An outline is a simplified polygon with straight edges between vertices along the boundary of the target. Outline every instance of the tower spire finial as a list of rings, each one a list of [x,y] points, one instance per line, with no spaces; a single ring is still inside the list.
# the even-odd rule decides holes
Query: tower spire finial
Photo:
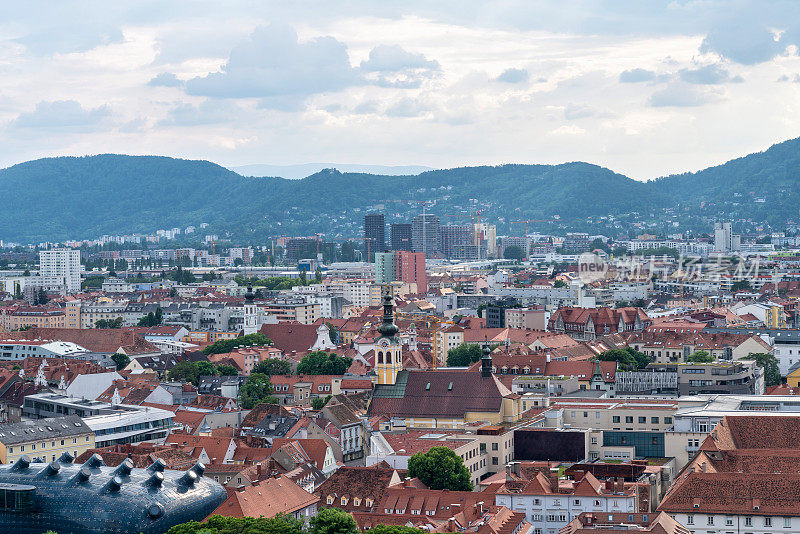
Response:
[[[381,325],[378,329],[378,331],[381,335],[381,337],[392,338],[399,332],[399,328],[394,324],[393,313],[394,301],[392,297],[390,289],[386,284],[383,299],[383,321]]]

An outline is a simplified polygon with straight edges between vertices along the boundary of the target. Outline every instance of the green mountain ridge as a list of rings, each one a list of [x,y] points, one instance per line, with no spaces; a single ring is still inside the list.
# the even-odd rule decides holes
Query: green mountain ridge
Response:
[[[474,209],[484,209],[483,218],[498,223],[498,233],[518,233],[522,228],[508,223],[513,220],[559,220],[531,224],[529,230],[558,233],[571,230],[618,235],[640,232],[708,231],[713,220],[735,220],[741,231],[765,221],[770,228],[781,230],[798,219],[800,200],[800,138],[698,172],[667,176],[643,183],[594,164],[578,162],[549,165],[507,165],[468,167],[429,171],[413,176],[391,176],[339,172],[330,168],[301,179],[243,177],[212,162],[156,156],[104,155],[37,159],[0,170],[0,239],[25,243],[93,238],[106,234],[151,233],[158,229],[210,223],[210,230],[239,242],[266,243],[269,236],[325,234],[327,239],[358,237],[364,212],[371,210],[386,211],[387,223],[408,221],[422,210],[419,202],[427,200],[429,212],[439,215],[444,223],[467,223]]]

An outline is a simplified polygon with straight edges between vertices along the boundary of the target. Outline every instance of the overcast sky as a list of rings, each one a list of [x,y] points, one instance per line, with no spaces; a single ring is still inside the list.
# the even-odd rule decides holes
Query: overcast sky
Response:
[[[481,164],[589,161],[639,179],[703,168],[800,135],[800,1],[495,0],[208,1],[46,2],[29,1],[0,3],[0,167],[43,156],[105,153],[154,154],[211,160],[226,165],[326,162],[445,167]]]

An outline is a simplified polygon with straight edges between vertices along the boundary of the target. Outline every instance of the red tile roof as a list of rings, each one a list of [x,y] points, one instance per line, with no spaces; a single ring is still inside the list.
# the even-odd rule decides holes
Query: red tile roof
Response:
[[[228,499],[219,506],[212,514],[230,517],[261,517],[270,518],[280,514],[290,514],[316,504],[320,498],[307,492],[292,481],[280,476],[276,478],[270,478],[239,489],[228,489]]]

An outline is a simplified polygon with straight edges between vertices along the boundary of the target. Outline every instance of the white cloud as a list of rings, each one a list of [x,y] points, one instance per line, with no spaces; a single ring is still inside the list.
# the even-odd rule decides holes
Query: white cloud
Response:
[[[183,87],[184,82],[180,80],[172,73],[162,72],[150,80],[147,85],[154,87]]]
[[[527,81],[529,77],[529,74],[527,70],[523,68],[508,68],[503,71],[495,80],[500,82],[516,84],[517,83],[521,83]]]
[[[241,109],[237,104],[227,101],[206,100],[197,105],[185,103],[180,103],[170,110],[166,118],[162,119],[158,124],[162,126],[176,126],[187,127],[209,125],[224,123],[230,123],[238,119]]]
[[[308,95],[338,90],[361,82],[358,72],[350,66],[346,45],[331,37],[320,37],[308,42],[299,42],[296,32],[289,26],[276,23],[256,28],[247,40],[234,48],[225,64],[220,71],[191,79],[186,82],[186,91],[192,95],[228,98],[266,98],[291,95]]]
[[[440,66],[438,62],[434,60],[428,60],[423,54],[410,52],[397,45],[379,45],[371,50],[368,59],[361,62],[361,69],[367,71],[391,72],[408,69],[440,70]]]
[[[21,113],[11,124],[12,129],[32,129],[49,130],[54,129],[63,130],[86,131],[95,127],[110,115],[109,107],[105,105],[94,108],[84,108],[75,100],[62,100],[49,102],[45,101],[39,102],[33,111]]]
[[[695,107],[719,101],[723,95],[717,90],[699,88],[688,84],[676,82],[670,84],[666,87],[653,93],[648,101],[650,106],[657,107]]]
[[[741,76],[731,76],[727,69],[718,64],[710,64],[694,68],[688,68],[682,69],[677,73],[680,80],[688,83],[706,85],[720,84],[728,82],[732,82],[739,83],[744,81]]]
[[[634,83],[645,82],[655,80],[656,76],[655,72],[650,70],[639,68],[634,68],[622,72],[619,77],[619,81],[623,83]]]
[[[484,163],[590,161],[639,178],[700,168],[797,135],[800,130],[800,85],[785,82],[800,80],[800,2],[739,0],[729,5],[711,1],[642,2],[638,0],[601,0],[572,4],[557,0],[465,0],[456,4],[410,0],[401,5],[388,2],[304,3],[197,0],[189,10],[184,3],[145,0],[135,3],[76,0],[32,8],[25,2],[0,2],[0,125],[0,166],[44,155],[95,153],[100,150],[204,158],[227,164],[326,161],[447,166]]]

